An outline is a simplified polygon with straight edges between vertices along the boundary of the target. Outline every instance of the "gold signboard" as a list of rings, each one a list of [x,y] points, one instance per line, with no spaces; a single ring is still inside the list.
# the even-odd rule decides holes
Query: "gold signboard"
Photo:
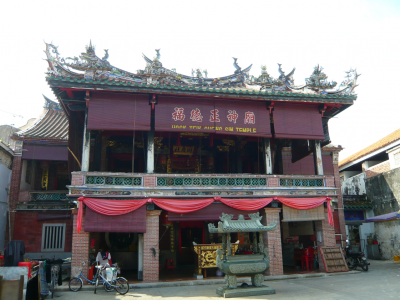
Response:
[[[217,267],[216,262],[216,256],[217,258],[216,250],[221,249],[222,249],[222,244],[198,244],[193,246],[196,253],[198,257],[197,261],[198,273],[200,276],[202,273],[202,269],[211,268],[215,268]],[[236,255],[235,254],[238,248],[239,244],[232,244],[232,255]],[[205,276],[203,277],[206,277],[206,269],[205,272]]]
[[[185,155],[192,156],[194,152],[194,146],[173,146],[173,151],[174,155]]]

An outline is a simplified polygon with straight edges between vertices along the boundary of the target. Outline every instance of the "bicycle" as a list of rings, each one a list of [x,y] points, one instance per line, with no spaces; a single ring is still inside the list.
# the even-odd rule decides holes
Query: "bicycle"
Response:
[[[121,277],[116,277],[118,270],[116,267],[115,269],[111,268],[112,275],[110,280],[107,279],[109,278],[104,278],[102,274],[102,273],[106,268],[106,266],[101,266],[97,265],[96,268],[97,270],[96,275],[96,280],[94,294],[98,293],[97,292],[97,288],[100,283],[100,278],[101,280],[102,278],[104,287],[107,292],[114,290],[116,290],[119,294],[124,295],[129,291],[129,284],[128,282],[125,278]]]
[[[71,278],[69,284],[69,289],[74,292],[76,292],[80,290],[82,288],[83,282],[82,278],[85,280],[90,284],[94,285],[96,282],[97,277],[97,273],[94,275],[93,280],[91,280],[85,277],[83,274],[82,270],[86,263],[90,264],[90,261],[86,260],[88,261],[83,261],[81,264],[80,270],[80,274],[76,277]],[[98,283],[100,284],[104,284],[104,282],[102,281]]]
[[[58,283],[58,272],[60,271],[59,269],[59,265],[52,265],[51,268],[51,282],[50,286],[51,292],[51,298],[55,297],[54,296],[54,294],[56,283],[57,281]]]

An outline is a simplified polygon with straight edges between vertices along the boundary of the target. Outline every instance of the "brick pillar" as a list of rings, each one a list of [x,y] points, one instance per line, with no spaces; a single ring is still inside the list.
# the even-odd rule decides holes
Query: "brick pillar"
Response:
[[[13,237],[15,218],[15,211],[19,198],[20,187],[22,168],[22,157],[20,156],[14,156],[13,160],[12,171],[10,186],[9,202],[10,206],[10,210],[9,214],[10,218],[11,236],[10,238],[12,241]]]
[[[331,226],[328,221],[328,216],[325,208],[325,220],[317,221],[315,221],[315,229],[317,233],[317,245],[318,247],[325,246],[329,247],[330,246],[336,246],[335,233],[334,226]],[[325,271],[325,270],[322,259],[319,249],[318,250],[318,257],[319,267],[320,271]],[[321,232],[321,242],[319,241],[318,240],[318,232]]]
[[[144,238],[143,261],[143,281],[151,282],[152,281],[154,282],[159,280],[159,221],[159,217],[161,213],[161,210],[153,210],[147,211],[146,220],[146,233],[144,233]],[[155,248],[155,257],[153,252],[151,248]]]
[[[81,263],[84,261],[89,259],[89,237],[90,233],[84,231],[85,218],[85,214],[83,215],[82,222],[82,229],[80,233],[77,232],[77,209],[73,209],[73,223],[72,246],[72,252],[71,273],[71,277],[79,275],[80,271]],[[86,263],[83,272],[84,276],[88,277],[88,266]]]
[[[344,213],[343,199],[341,189],[341,185],[339,172],[338,161],[339,151],[334,151],[333,156],[333,163],[334,173],[335,183],[335,187],[338,188],[338,193],[337,197],[338,201],[337,205],[338,207],[338,212],[339,220],[340,232],[342,235],[342,246],[345,246],[345,243],[343,241],[347,240],[346,231]]]
[[[281,233],[280,220],[280,214],[281,208],[264,208],[265,212],[262,221],[263,225],[270,225],[271,222],[277,222],[276,230],[264,232],[263,235],[264,246],[268,247],[269,251],[270,261],[270,267],[266,274],[271,276],[278,275],[283,275],[282,249]]]

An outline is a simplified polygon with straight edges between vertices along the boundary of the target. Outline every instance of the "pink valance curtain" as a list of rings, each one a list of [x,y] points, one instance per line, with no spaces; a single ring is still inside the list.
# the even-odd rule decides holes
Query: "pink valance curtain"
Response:
[[[147,202],[152,202],[154,203],[161,208],[170,212],[179,213],[188,213],[196,211],[201,209],[209,205],[214,202],[214,198],[204,199],[186,200],[164,199],[157,199],[151,198],[147,200],[149,201]]]
[[[82,227],[83,206],[82,203],[83,203],[91,209],[96,212],[103,215],[113,216],[126,214],[135,210],[147,203],[147,199],[137,200],[122,200],[124,201],[116,200],[109,200],[90,198],[81,197],[77,199],[81,202],[80,203],[78,210],[77,231],[80,232]]]
[[[251,199],[227,199],[217,198],[215,199],[219,201],[226,205],[239,210],[248,210],[246,211],[258,210],[266,206],[271,203],[274,199],[274,198]]]
[[[258,210],[266,206],[274,200],[278,201],[287,206],[298,209],[310,209],[322,205],[325,201],[330,202],[331,198],[327,197],[311,198],[286,198],[280,197],[256,199],[225,199],[218,197],[203,199],[162,199],[152,198],[136,200],[109,200],[81,197],[77,199],[80,201],[78,212],[77,229],[79,234],[82,227],[83,207],[83,203],[96,212],[104,215],[113,216],[126,214],[135,210],[147,203],[153,203],[167,211],[175,213],[188,213],[197,211],[210,205],[215,201],[219,201],[228,206],[239,210],[248,211]],[[333,220],[330,203],[328,203],[328,221],[333,227]]]
[[[328,212],[328,220],[330,225],[333,226],[333,219],[331,209],[331,198],[327,197],[309,198],[300,198],[302,199],[295,198],[291,198],[277,197],[276,200],[289,207],[297,209],[304,210],[314,208],[319,206],[323,204],[325,201],[329,203],[327,204]]]

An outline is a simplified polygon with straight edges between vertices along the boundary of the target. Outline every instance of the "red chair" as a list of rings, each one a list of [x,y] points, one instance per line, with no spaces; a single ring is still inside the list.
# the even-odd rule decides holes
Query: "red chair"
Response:
[[[309,268],[314,269],[314,248],[312,247],[308,247],[305,251],[304,255],[302,255],[301,259],[302,269],[304,269],[304,263],[308,272],[309,270]]]
[[[174,264],[174,260],[172,259],[167,259],[166,262],[166,266],[165,264],[166,269],[173,269],[173,270],[175,269]]]

